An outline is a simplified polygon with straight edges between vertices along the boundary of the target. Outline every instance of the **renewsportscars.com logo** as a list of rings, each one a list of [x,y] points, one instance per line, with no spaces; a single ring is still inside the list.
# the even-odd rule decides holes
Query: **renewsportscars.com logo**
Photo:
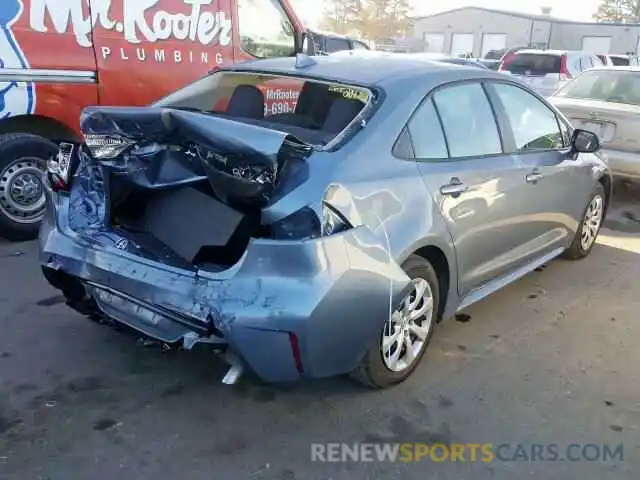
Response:
[[[538,443],[524,444],[520,443],[446,444],[404,443],[313,443],[311,447],[311,461],[316,462],[402,462],[406,463],[423,461],[485,463],[502,462],[624,462],[624,444],[571,443],[564,445],[553,443]]]

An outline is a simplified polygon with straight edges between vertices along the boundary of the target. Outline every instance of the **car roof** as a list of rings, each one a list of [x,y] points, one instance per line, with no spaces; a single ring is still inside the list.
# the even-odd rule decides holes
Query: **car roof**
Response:
[[[624,65],[620,66],[610,65],[603,66],[597,66],[588,70],[595,70],[600,71],[604,70],[611,71],[623,71],[636,72],[640,72],[640,66],[634,65]]]
[[[250,72],[313,77],[324,80],[364,85],[388,85],[394,82],[411,80],[412,78],[424,80],[427,73],[437,84],[437,80],[459,79],[480,77],[503,78],[502,74],[470,66],[439,62],[432,58],[426,58],[420,55],[360,50],[362,51],[346,51],[338,55],[305,57],[310,65],[296,69],[296,57],[289,57],[250,61],[221,68],[222,71]]]

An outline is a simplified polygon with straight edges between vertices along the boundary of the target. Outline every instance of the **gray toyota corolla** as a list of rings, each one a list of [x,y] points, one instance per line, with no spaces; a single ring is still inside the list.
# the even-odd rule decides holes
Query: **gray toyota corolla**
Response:
[[[237,65],[211,74],[147,108],[96,108],[85,111],[82,118],[83,144],[62,144],[58,156],[50,160],[46,177],[48,205],[39,240],[42,266],[47,280],[65,294],[69,306],[89,316],[136,332],[167,345],[188,349],[206,343],[231,363],[224,381],[232,384],[246,367],[267,381],[276,382],[349,373],[369,386],[385,387],[401,382],[415,370],[437,323],[560,255],[573,259],[587,257],[595,242],[611,196],[610,172],[598,156],[598,138],[589,131],[574,129],[560,112],[520,83],[488,70],[426,61],[410,55],[375,55],[263,60]]]

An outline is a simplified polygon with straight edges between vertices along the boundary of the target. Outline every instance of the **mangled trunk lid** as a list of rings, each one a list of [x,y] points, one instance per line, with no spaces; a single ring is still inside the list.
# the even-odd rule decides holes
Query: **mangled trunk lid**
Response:
[[[261,210],[272,202],[297,166],[305,162],[313,148],[286,133],[254,124],[236,121],[221,116],[167,108],[92,108],[85,111],[81,120],[81,127],[85,137],[85,145],[81,150],[81,168],[86,173],[78,180],[80,203],[91,198],[94,204],[97,190],[103,189],[102,205],[94,205],[91,211],[102,211],[104,228],[126,236],[142,252],[146,250],[158,257],[179,259],[186,265],[216,264],[221,268],[228,267],[241,257],[250,239],[261,234]]]

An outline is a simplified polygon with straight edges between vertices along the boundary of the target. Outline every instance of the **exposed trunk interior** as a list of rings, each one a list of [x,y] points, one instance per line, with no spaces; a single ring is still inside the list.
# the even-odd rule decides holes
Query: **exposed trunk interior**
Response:
[[[135,244],[142,255],[182,268],[205,268],[211,270],[223,270],[237,263],[244,253],[251,238],[263,236],[262,210],[281,192],[304,180],[304,175],[299,175],[311,148],[286,133],[219,117],[168,109],[107,109],[94,110],[83,118],[82,127],[93,143],[86,142],[91,161],[99,161],[106,175],[108,224]],[[121,142],[124,150],[118,154],[102,154],[105,143],[101,137],[109,137],[110,142]]]

